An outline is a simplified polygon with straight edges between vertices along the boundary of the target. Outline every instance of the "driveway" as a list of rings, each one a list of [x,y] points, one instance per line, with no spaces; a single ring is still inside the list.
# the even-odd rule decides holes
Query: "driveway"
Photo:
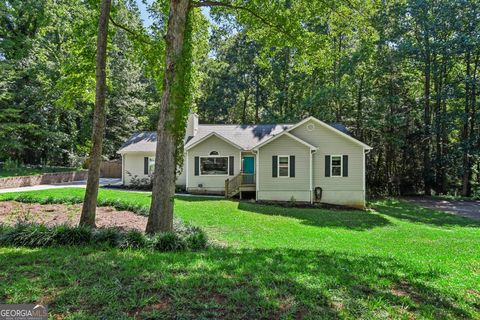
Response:
[[[76,181],[64,183],[56,184],[48,184],[32,186],[21,187],[13,188],[0,189],[0,193],[15,192],[38,190],[71,187],[81,187],[86,188],[86,180],[81,181]],[[121,178],[100,178],[99,182],[100,186],[106,186],[110,185],[113,186],[122,184]]]
[[[451,200],[446,200],[430,198],[414,197],[416,198],[406,198],[407,201],[412,202],[423,207],[438,210],[443,211],[457,215],[467,217],[478,220],[480,220],[480,201],[473,201]]]

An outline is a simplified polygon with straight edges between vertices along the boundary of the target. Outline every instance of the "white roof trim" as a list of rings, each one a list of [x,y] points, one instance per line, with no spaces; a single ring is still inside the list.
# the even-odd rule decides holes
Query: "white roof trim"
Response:
[[[147,151],[149,150],[122,150],[122,149],[116,152],[118,154],[137,153],[150,154],[155,154],[155,150]]]
[[[185,148],[185,150],[188,150],[199,144],[213,136],[215,136],[226,142],[235,147],[241,150],[243,150],[243,148],[224,137],[219,134],[215,132],[212,132],[210,133],[194,143]]]
[[[358,140],[333,127],[316,118],[312,116],[311,116],[307,118],[306,118],[288,129],[285,131],[289,132],[309,121],[312,120],[316,122],[325,128],[330,130],[351,141],[361,146],[365,149],[369,150],[373,148]]]
[[[286,130],[274,136],[260,144],[254,147],[254,150],[257,150],[263,146],[271,142],[284,135],[285,135],[291,138],[304,145],[312,150],[317,150],[317,148],[308,143],[301,139],[289,133],[288,130]]]

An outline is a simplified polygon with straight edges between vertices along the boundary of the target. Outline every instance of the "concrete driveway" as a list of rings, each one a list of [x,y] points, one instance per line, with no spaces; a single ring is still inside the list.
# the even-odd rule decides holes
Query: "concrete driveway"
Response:
[[[451,200],[445,200],[429,198],[416,197],[412,198],[406,198],[407,201],[412,202],[416,204],[426,208],[438,210],[443,211],[457,215],[467,217],[478,220],[480,220],[480,201],[473,201]]]
[[[86,180],[81,181],[76,181],[58,184],[50,184],[31,186],[12,188],[0,189],[0,193],[15,192],[38,190],[71,187],[81,187],[86,188]],[[122,184],[121,178],[100,178],[100,186],[109,186],[109,185],[113,186]]]

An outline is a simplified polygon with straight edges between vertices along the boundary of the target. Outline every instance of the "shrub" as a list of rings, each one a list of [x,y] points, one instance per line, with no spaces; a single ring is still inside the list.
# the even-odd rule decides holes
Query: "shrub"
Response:
[[[125,234],[122,242],[120,245],[121,248],[130,248],[135,249],[147,247],[148,242],[146,237],[142,232],[135,230],[131,230],[126,233]]]
[[[93,234],[93,243],[96,244],[105,244],[111,247],[118,247],[121,242],[122,242],[123,234],[117,230],[112,228],[103,228],[101,229],[97,229]]]
[[[153,177],[151,174],[145,177],[139,177],[136,175],[132,175],[129,171],[125,172],[129,175],[130,179],[130,183],[129,187],[132,189],[141,190],[151,191],[153,187]]]
[[[146,248],[163,251],[200,250],[206,248],[208,243],[207,237],[205,233],[202,229],[188,224],[184,224],[179,220],[175,220],[174,226],[175,232],[166,232],[153,235],[148,235],[136,230],[132,230],[125,232],[121,230],[112,228],[92,229],[85,226],[79,226],[73,227],[66,225],[62,225],[51,227],[40,224],[18,224],[13,227],[0,224],[0,245],[11,246],[41,247],[58,245],[75,246],[89,245],[135,249]]]
[[[204,231],[197,227],[193,227],[191,233],[186,236],[185,240],[189,248],[194,251],[204,249],[206,248],[208,243],[208,239],[206,234]]]
[[[61,225],[53,228],[54,232],[55,245],[87,245],[92,243],[92,229],[88,227],[84,226],[71,227],[66,225]]]
[[[166,252],[171,251],[178,251],[186,249],[187,245],[186,241],[182,238],[176,233],[172,232],[164,232],[156,235],[152,237],[153,248],[157,250]]]
[[[33,247],[39,247],[52,245],[54,242],[53,234],[51,230],[47,226],[40,224],[17,224],[16,226],[10,229],[5,229],[6,232],[1,235],[0,239],[0,243],[4,245],[11,245]]]

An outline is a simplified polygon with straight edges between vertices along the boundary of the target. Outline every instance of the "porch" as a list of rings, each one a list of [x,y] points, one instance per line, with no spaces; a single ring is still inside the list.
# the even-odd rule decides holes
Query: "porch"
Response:
[[[225,179],[225,197],[230,198],[235,197],[237,194],[241,200],[242,198],[242,192],[252,192],[256,191],[256,177],[255,173],[250,173],[240,172],[235,176],[230,179]]]

